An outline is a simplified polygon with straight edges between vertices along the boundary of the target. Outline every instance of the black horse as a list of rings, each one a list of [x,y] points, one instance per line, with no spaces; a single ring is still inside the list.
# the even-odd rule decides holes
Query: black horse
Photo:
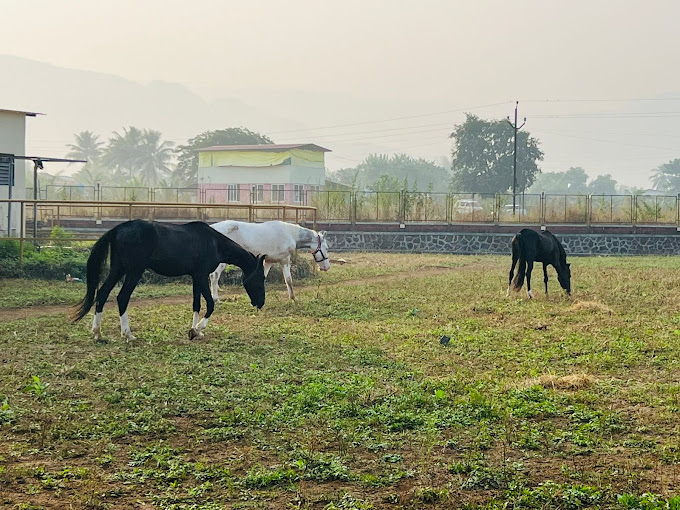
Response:
[[[264,272],[263,268],[264,256],[256,257],[228,238],[201,221],[179,225],[140,220],[131,220],[116,226],[107,232],[94,244],[87,262],[86,295],[77,305],[72,317],[74,322],[83,318],[96,301],[95,314],[92,329],[95,339],[100,339],[102,310],[112,289],[121,278],[126,277],[117,298],[122,334],[130,341],[135,339],[131,332],[127,312],[129,300],[145,269],[150,269],[161,275],[168,276],[191,275],[193,283],[193,323],[189,335],[190,339],[200,338],[214,309],[214,302],[210,292],[209,275],[222,262],[239,266],[243,272],[243,284],[251,300],[251,304],[259,309],[265,304]],[[98,289],[107,255],[110,250],[110,271],[103,284]],[[201,295],[206,299],[207,312],[199,324],[198,315],[201,304]]]
[[[531,277],[534,261],[543,263],[544,280],[546,295],[548,291],[548,281],[547,266],[552,265],[557,272],[559,284],[569,295],[571,291],[571,279],[570,265],[566,261],[566,252],[557,238],[548,231],[540,233],[530,229],[523,229],[514,236],[511,243],[512,257],[512,265],[509,275],[508,295],[511,289],[518,291],[523,285],[526,274],[527,290],[530,298],[534,297],[531,288]],[[519,260],[519,267],[517,275],[513,280],[515,267]]]

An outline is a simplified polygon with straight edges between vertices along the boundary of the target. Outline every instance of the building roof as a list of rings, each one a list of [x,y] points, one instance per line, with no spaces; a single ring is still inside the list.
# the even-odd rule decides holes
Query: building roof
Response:
[[[249,151],[272,152],[284,152],[293,149],[299,149],[326,152],[331,152],[330,150],[314,144],[261,144],[259,145],[229,145],[213,146],[195,149],[200,152],[205,151]]]
[[[44,114],[36,112],[21,111],[17,110],[5,109],[0,109],[0,113],[12,113],[23,114],[27,116],[31,116],[34,117],[38,115],[44,115]]]

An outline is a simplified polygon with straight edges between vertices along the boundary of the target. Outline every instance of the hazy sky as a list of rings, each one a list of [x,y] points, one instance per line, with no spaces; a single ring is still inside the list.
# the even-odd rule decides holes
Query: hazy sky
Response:
[[[184,84],[208,99],[234,95],[255,103],[270,91],[296,91],[331,100],[339,96],[356,97],[363,107],[344,116],[333,114],[323,124],[323,112],[300,112],[296,120],[309,128],[325,128],[277,135],[276,142],[288,137],[329,145],[329,167],[350,166],[365,157],[360,147],[343,141],[369,137],[389,150],[403,151],[433,159],[450,154],[449,127],[463,119],[462,109],[493,119],[512,114],[515,99],[520,101],[520,116],[528,116],[527,129],[542,141],[546,156],[543,171],[564,170],[570,166],[583,166],[592,175],[611,173],[624,182],[646,186],[650,169],[680,155],[680,69],[678,62],[680,1],[578,0],[563,3],[549,0],[410,1],[386,0],[303,1],[119,0],[114,2],[71,0],[1,0],[3,28],[0,38],[0,53],[38,60],[59,66],[114,74],[140,82],[159,80]],[[476,111],[471,107],[496,104]],[[266,107],[276,111],[276,101]]]

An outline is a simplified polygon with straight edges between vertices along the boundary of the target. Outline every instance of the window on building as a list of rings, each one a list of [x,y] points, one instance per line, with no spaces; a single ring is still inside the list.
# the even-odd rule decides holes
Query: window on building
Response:
[[[227,187],[227,201],[230,202],[239,202],[240,200],[239,186],[236,184],[228,184]]]
[[[251,188],[251,194],[252,202],[255,203],[260,203],[264,201],[263,193],[264,191],[264,185],[260,184],[256,184],[258,185],[252,185]]]
[[[283,184],[273,184],[271,188],[271,202],[285,202],[284,186]]]
[[[303,189],[303,185],[296,184],[295,186],[294,184],[294,202],[297,203],[302,203],[303,201],[304,193]]]

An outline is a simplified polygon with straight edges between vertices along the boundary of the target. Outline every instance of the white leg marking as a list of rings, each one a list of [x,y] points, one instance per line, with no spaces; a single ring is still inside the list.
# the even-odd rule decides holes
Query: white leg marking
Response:
[[[506,292],[506,297],[510,296],[511,288],[509,285],[508,288]]]
[[[209,319],[204,317],[197,326],[198,331],[202,331],[206,328],[209,321]]]
[[[127,311],[122,315],[120,316],[121,332],[121,336],[125,336],[128,341],[132,341],[136,340],[131,331],[129,323],[128,315]]]
[[[263,267],[265,279],[267,277],[268,273],[271,268],[273,264],[265,260]]]
[[[292,285],[292,279],[290,267],[290,261],[282,263],[283,272],[290,300],[295,300],[295,297]]]
[[[192,325],[192,329],[195,329],[199,321],[199,316],[198,312],[193,312],[193,318]]]
[[[533,290],[529,290],[531,291],[528,291],[528,295],[530,299],[533,299],[534,297]]]
[[[95,313],[91,330],[93,334],[95,340],[100,340],[101,338],[101,328],[102,316],[102,312],[97,312],[99,313]]]

